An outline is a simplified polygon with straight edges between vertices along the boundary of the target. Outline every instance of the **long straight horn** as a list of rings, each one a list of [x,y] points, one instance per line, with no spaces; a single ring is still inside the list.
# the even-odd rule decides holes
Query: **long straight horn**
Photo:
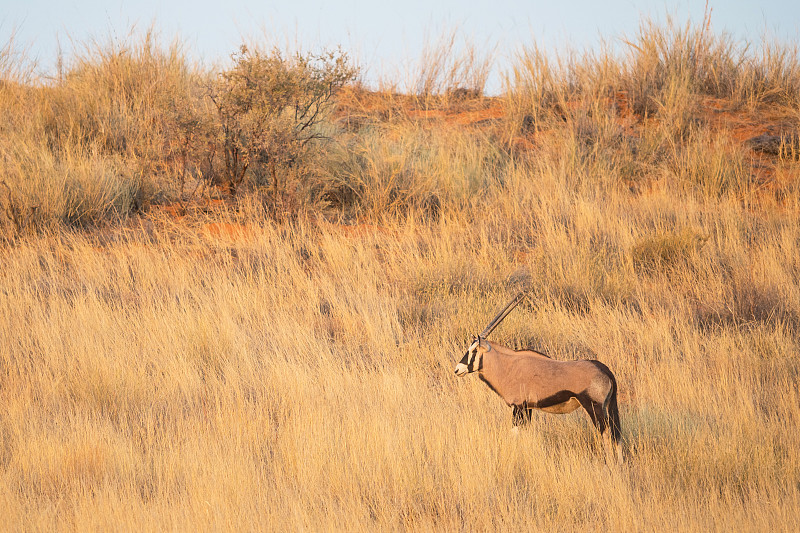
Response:
[[[481,338],[486,338],[496,327],[524,298],[525,294],[524,292],[519,292],[516,296],[488,325],[479,336]]]

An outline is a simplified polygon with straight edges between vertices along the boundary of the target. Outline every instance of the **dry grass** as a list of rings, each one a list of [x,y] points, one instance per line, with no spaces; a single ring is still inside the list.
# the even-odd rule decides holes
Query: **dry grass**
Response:
[[[509,118],[475,127],[365,111],[359,125],[347,130],[317,163],[329,182],[319,194],[349,226],[328,222],[318,213],[302,213],[276,224],[258,195],[246,196],[214,215],[194,213],[175,220],[157,210],[99,229],[41,225],[38,231],[17,234],[3,245],[0,261],[0,502],[6,528],[30,530],[548,530],[553,529],[794,531],[800,523],[800,254],[800,199],[796,157],[777,154],[767,181],[753,171],[754,152],[713,123],[694,120],[698,106],[676,107],[680,100],[662,86],[653,101],[663,105],[655,118],[628,116],[616,96],[558,84],[527,130],[524,86],[504,100]],[[515,437],[509,432],[511,411],[474,376],[459,380],[451,373],[471,334],[480,329],[523,282],[533,295],[492,334],[496,341],[519,347],[532,345],[558,358],[596,357],[613,369],[619,383],[626,464],[608,466],[585,414],[536,416],[533,427]],[[79,176],[94,184],[106,165],[133,164],[123,153],[100,151]],[[2,161],[44,163],[47,151],[23,151]],[[674,86],[699,101],[695,85]],[[785,117],[794,103],[772,103]],[[121,194],[81,205],[105,205]],[[1,127],[24,133],[10,118]]]
[[[736,202],[674,204],[668,196],[632,197],[622,193],[598,199],[568,193],[558,175],[542,173],[533,181],[521,173],[504,188],[477,202],[468,215],[444,215],[434,224],[412,216],[381,229],[347,232],[334,225],[301,222],[289,227],[264,224],[256,211],[243,214],[251,230],[215,234],[156,221],[142,236],[134,232],[103,245],[90,236],[70,233],[38,237],[5,251],[0,269],[2,349],[2,498],[8,524],[35,529],[113,529],[136,523],[148,529],[377,529],[545,529],[560,527],[619,529],[791,529],[800,519],[800,440],[794,428],[800,422],[798,340],[800,320],[797,245],[800,235],[797,213],[743,216]],[[543,416],[516,440],[509,432],[510,413],[478,379],[456,380],[451,371],[468,337],[504,302],[520,272],[536,289],[534,302],[517,310],[494,335],[499,342],[535,345],[559,358],[597,356],[614,369],[620,383],[627,464],[620,468],[607,466],[584,416]],[[669,236],[672,225],[708,236],[703,245],[688,230]]]

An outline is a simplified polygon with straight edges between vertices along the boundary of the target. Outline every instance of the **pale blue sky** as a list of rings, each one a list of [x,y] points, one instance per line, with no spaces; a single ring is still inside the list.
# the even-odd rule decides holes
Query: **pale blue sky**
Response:
[[[437,36],[456,27],[478,45],[498,46],[498,67],[516,49],[535,42],[549,49],[569,45],[579,49],[595,46],[601,36],[610,39],[635,34],[642,16],[662,21],[668,12],[679,22],[702,19],[705,0],[669,2],[654,0],[487,0],[403,0],[391,2],[356,0],[325,1],[315,0],[215,0],[0,0],[0,47],[6,43],[12,32],[16,32],[16,45],[38,60],[40,71],[52,71],[58,41],[68,58],[72,42],[83,44],[94,38],[106,43],[110,36],[124,39],[132,25],[144,30],[153,23],[165,42],[178,35],[193,57],[209,63],[224,61],[244,39],[269,36],[280,44],[296,41],[304,50],[341,44],[365,68],[367,80],[391,73],[402,75],[409,62],[419,57],[426,35]],[[765,32],[780,39],[797,43],[800,38],[800,0],[728,1],[712,0],[712,28],[757,43]]]

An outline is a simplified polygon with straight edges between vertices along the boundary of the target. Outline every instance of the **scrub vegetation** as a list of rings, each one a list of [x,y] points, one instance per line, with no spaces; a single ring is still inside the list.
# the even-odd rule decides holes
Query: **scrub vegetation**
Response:
[[[0,501],[4,528],[15,530],[431,530],[790,531],[800,524],[800,69],[795,44],[742,44],[704,24],[644,24],[618,55],[601,49],[557,57],[532,45],[519,51],[500,96],[483,95],[491,56],[457,48],[451,37],[430,48],[409,91],[369,89],[344,51],[289,54],[248,44],[218,71],[190,62],[180,44],[164,46],[154,34],[87,48],[64,62],[54,79],[39,79],[11,43],[0,50]],[[452,370],[477,331],[523,286],[530,295],[491,336],[503,345],[535,348],[559,359],[598,358],[617,375],[626,463],[609,465],[585,414],[535,416],[531,428],[511,434],[511,411],[474,376],[457,380]]]

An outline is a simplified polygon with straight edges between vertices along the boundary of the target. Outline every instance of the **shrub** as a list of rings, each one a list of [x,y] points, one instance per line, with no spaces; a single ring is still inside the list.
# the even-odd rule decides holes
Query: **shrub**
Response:
[[[223,168],[222,184],[231,195],[235,195],[238,188],[249,174],[260,184],[270,183],[275,197],[281,190],[280,172],[298,165],[311,142],[326,137],[320,126],[333,105],[333,96],[346,83],[355,77],[357,71],[350,66],[347,54],[339,50],[320,54],[298,54],[288,60],[275,48],[269,54],[242,46],[233,57],[234,64],[230,69],[221,73],[209,92],[217,112],[217,142],[221,151]]]

